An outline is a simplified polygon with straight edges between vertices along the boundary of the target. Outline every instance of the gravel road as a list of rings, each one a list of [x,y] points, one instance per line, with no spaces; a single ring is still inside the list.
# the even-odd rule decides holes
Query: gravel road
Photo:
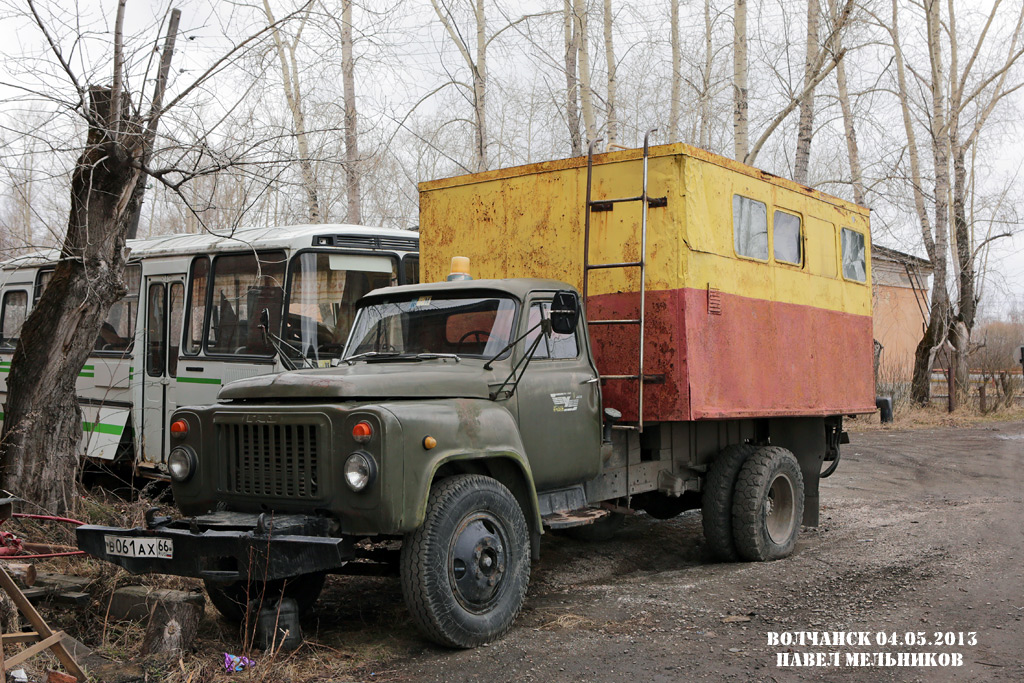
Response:
[[[910,431],[876,430],[852,434],[836,474],[822,483],[821,527],[804,531],[792,557],[772,563],[713,564],[703,546],[699,513],[693,512],[663,523],[638,514],[612,541],[591,544],[546,534],[524,610],[512,631],[503,640],[472,651],[445,651],[419,640],[398,608],[389,611],[394,635],[407,653],[376,671],[361,670],[364,680],[411,681],[652,681],[729,680],[798,681],[1021,681],[1024,671],[1024,423],[998,423],[975,428],[942,428]],[[376,580],[366,584],[337,582],[325,594],[318,610],[344,617],[401,599],[394,580]],[[869,644],[769,645],[769,633],[863,633]],[[935,663],[961,656],[962,666],[886,666],[886,654],[894,661],[899,653],[934,653]],[[808,654],[821,652],[830,666],[792,666]],[[866,652],[866,663],[884,666],[848,666],[846,656]]]

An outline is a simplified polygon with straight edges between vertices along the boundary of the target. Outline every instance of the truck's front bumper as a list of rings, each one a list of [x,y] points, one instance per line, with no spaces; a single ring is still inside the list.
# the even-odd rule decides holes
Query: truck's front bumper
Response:
[[[132,573],[158,573],[194,577],[223,582],[247,579],[264,581],[289,578],[303,574],[338,569],[354,558],[354,541],[345,537],[309,535],[317,526],[311,518],[297,517],[281,518],[269,526],[257,515],[243,515],[235,513],[214,513],[186,520],[165,521],[150,528],[122,528],[91,525],[79,526],[76,531],[78,547],[89,554],[118,565]],[[170,547],[170,557],[131,557],[111,552],[107,541],[116,538],[144,541],[168,540]],[[230,515],[230,523],[225,523],[225,514]]]

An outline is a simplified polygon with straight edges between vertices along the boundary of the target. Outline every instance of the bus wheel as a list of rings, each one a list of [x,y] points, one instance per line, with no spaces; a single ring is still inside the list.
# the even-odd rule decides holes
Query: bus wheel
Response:
[[[734,444],[725,448],[711,461],[705,480],[701,506],[704,537],[714,557],[722,561],[735,561],[739,559],[733,540],[732,514],[734,489],[740,470],[749,457],[758,450],[755,446],[748,444]]]
[[[736,549],[742,558],[749,561],[762,561],[779,559],[788,556],[794,548],[802,520],[804,497],[803,481],[798,462],[791,452],[781,447],[764,447],[753,454],[742,467],[736,483],[733,505],[733,532]]]
[[[269,604],[281,597],[282,587],[285,596],[296,600],[300,615],[307,613],[315,603],[324,585],[326,577],[325,572],[316,572],[298,576],[285,580],[276,580],[268,582],[252,582],[238,581],[227,584],[216,583],[204,579],[205,587],[211,602],[224,618],[231,622],[241,622],[245,619],[248,603],[256,599],[262,604]],[[249,619],[255,619],[256,614],[251,614]]]
[[[517,501],[506,487],[494,479],[478,475],[460,475],[442,480],[432,487],[423,524],[405,537],[401,550],[400,575],[404,598],[415,622],[428,638],[447,647],[472,648],[498,638],[510,629],[524,602],[530,575],[529,534],[523,513]]]

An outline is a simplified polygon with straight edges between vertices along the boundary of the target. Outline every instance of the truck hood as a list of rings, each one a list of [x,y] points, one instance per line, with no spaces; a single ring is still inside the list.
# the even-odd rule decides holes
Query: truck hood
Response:
[[[443,360],[422,361],[360,362],[328,369],[311,369],[256,376],[235,381],[224,386],[217,397],[221,400],[269,399],[340,399],[345,400],[368,399],[437,398],[490,398],[488,382],[495,381],[493,372],[482,369],[482,362]]]

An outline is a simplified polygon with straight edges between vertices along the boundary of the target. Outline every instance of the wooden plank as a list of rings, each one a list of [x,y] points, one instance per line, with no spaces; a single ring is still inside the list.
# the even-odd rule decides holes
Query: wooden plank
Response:
[[[6,592],[22,614],[39,635],[47,639],[54,634],[35,608],[23,594],[14,581],[0,565],[0,587]],[[67,671],[82,681],[86,681],[86,675],[75,660],[58,639],[52,649],[55,655]],[[8,665],[4,662],[4,669]]]
[[[56,632],[48,637],[32,645],[4,662],[5,669],[10,669],[38,654],[52,647],[59,644],[63,632]]]
[[[3,644],[14,643],[37,642],[40,637],[38,633],[32,632],[20,632],[16,633],[2,634],[1,639]]]

